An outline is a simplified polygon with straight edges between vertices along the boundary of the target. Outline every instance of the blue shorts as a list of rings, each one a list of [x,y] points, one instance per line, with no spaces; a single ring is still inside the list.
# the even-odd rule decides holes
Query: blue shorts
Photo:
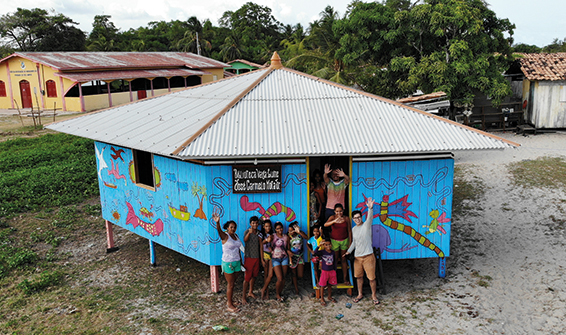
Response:
[[[285,266],[289,265],[289,257],[284,257],[286,258],[272,258],[272,263],[273,267],[278,266]]]

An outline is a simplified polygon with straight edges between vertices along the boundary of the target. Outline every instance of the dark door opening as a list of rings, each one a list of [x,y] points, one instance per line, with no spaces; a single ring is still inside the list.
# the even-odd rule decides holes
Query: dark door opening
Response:
[[[316,185],[317,175],[319,175],[322,183],[324,183],[324,177],[323,179],[325,165],[330,164],[331,169],[340,168],[343,170],[346,175],[352,178],[350,171],[350,156],[330,156],[328,157],[313,157],[309,158],[309,172],[308,170],[311,185],[309,185],[309,192],[312,193],[311,184],[316,189]],[[350,211],[349,186],[346,189],[344,203],[343,203],[345,215],[349,215]],[[322,204],[322,211],[321,220],[319,220],[319,224],[323,224],[329,218],[324,215],[327,203],[326,202]],[[324,186],[324,194],[323,199],[327,201],[327,190],[324,184]],[[318,192],[321,192],[320,187]]]

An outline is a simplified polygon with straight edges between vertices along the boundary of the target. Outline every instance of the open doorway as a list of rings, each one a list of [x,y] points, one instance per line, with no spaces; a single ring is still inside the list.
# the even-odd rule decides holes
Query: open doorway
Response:
[[[311,184],[314,186],[314,190],[321,195],[318,199],[322,198],[324,202],[322,205],[322,214],[320,215],[321,219],[318,223],[323,224],[328,218],[323,214],[326,208],[327,194],[327,190],[323,182],[324,166],[329,163],[332,169],[337,168],[343,169],[344,173],[351,178],[350,167],[350,156],[330,156],[328,157],[313,157],[309,158],[309,171],[308,171]],[[343,204],[345,213],[350,213],[350,209],[349,188],[346,188],[344,203]],[[317,187],[316,182],[319,179],[323,185],[324,194],[320,194],[322,193],[321,187]],[[314,191],[309,186],[309,192]],[[317,175],[321,176],[317,179]]]

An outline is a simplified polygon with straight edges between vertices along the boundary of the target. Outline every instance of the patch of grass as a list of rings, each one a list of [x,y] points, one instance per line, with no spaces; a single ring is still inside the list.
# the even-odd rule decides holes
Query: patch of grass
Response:
[[[453,210],[453,215],[458,216],[462,216],[471,212],[472,210],[477,209],[477,202],[485,195],[485,184],[480,178],[473,173],[473,166],[455,166],[454,181]]]
[[[98,204],[93,205],[87,204],[83,207],[84,212],[88,215],[95,216],[100,216],[101,214],[101,206],[102,205]]]
[[[390,331],[394,329],[393,325],[386,323],[381,320],[377,318],[373,318],[373,321],[374,325],[380,328],[385,331]]]
[[[0,142],[0,199],[0,217],[28,211],[35,211],[43,208],[61,206],[80,202],[99,193],[93,141],[86,139],[64,134],[48,134],[43,136],[31,138],[18,138]]]
[[[14,240],[13,235],[15,230],[8,228],[0,231],[0,279],[8,275],[12,270],[24,267],[25,266],[33,264],[38,260],[38,255],[33,250],[23,247],[17,246],[17,241]]]
[[[54,232],[52,231],[33,231],[30,235],[32,242],[37,243],[43,242],[52,246],[52,247],[56,247],[60,245],[61,241],[65,238],[55,236]]]
[[[40,274],[40,276],[32,280],[24,279],[18,286],[25,294],[30,295],[44,290],[52,286],[56,286],[62,281],[63,273],[56,271],[45,271]]]
[[[555,157],[544,157],[534,160],[525,160],[509,164],[508,169],[512,176],[512,182],[516,185],[528,188],[532,187],[543,188],[547,188],[566,187],[566,178],[563,177],[566,175],[566,162],[563,158]]]
[[[473,272],[472,270],[472,276],[479,279],[478,280],[477,284],[480,286],[485,287],[489,287],[490,283],[488,282],[492,280],[492,277],[488,275],[480,275],[478,271],[474,270]]]

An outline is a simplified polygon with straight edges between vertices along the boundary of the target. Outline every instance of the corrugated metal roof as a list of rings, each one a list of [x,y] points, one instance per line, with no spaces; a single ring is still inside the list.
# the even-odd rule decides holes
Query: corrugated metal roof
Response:
[[[55,68],[61,71],[93,70],[98,69],[150,68],[177,67],[187,67],[195,69],[212,68],[220,68],[229,67],[228,64],[209,58],[188,52],[17,52],[2,60],[18,56]]]
[[[186,89],[152,98],[148,98],[131,103],[87,114],[73,119],[57,122],[46,127],[50,129],[113,144],[151,152],[163,155],[169,155],[190,137],[195,134],[228,105],[236,97],[244,91],[267,70],[262,70]]]
[[[275,70],[270,68],[255,71],[216,82],[110,109],[75,119],[52,124],[47,128],[110,143],[165,155],[173,154],[184,159],[211,159],[215,158],[315,156],[334,155],[380,155],[410,153],[443,152],[479,149],[502,149],[515,144],[503,139],[377,96],[358,91],[284,68]]]
[[[179,68],[180,69],[158,69],[142,70],[108,71],[73,72],[58,72],[57,75],[78,82],[87,82],[96,80],[100,80],[104,81],[122,79],[149,78],[182,76],[185,77],[195,75],[211,74],[209,72],[203,71]]]

